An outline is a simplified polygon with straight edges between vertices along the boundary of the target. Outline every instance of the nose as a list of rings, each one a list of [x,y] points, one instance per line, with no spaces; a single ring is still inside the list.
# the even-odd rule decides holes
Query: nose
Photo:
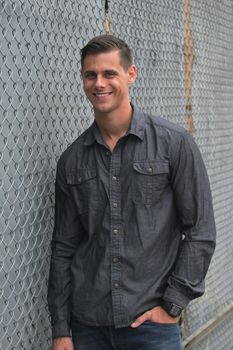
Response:
[[[98,88],[103,88],[105,85],[105,80],[103,76],[99,75],[97,75],[95,83],[95,87]]]

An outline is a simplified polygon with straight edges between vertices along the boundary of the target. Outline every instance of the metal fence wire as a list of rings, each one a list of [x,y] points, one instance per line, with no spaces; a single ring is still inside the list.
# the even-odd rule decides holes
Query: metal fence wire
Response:
[[[79,50],[91,37],[105,32],[105,16],[106,2],[102,0],[0,0],[0,202],[0,350],[49,350],[51,346],[51,328],[46,303],[48,273],[50,257],[50,243],[53,226],[54,204],[54,182],[56,163],[61,153],[93,120],[92,110],[83,93],[79,72],[80,66]],[[160,115],[191,130],[200,148],[209,173],[213,196],[218,237],[216,250],[206,281],[206,295],[191,303],[184,314],[182,329],[185,346],[195,350],[233,350],[233,317],[231,312],[225,320],[222,311],[233,301],[233,242],[232,238],[233,216],[233,117],[233,0],[181,0],[108,0],[108,6],[111,32],[125,39],[133,50],[135,61],[138,67],[138,78],[131,95],[134,103],[148,112]],[[214,318],[220,320],[212,331],[207,332],[195,346],[189,338],[198,333]]]

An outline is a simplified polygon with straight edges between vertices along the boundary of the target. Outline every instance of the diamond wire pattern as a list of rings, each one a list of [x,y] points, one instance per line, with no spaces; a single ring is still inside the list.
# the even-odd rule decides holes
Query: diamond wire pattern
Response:
[[[227,319],[222,323],[212,332],[210,336],[205,337],[205,339],[204,339],[194,346],[193,345],[192,350],[219,350],[217,349],[226,350],[233,350],[232,336],[233,322],[233,316],[231,316],[231,317]]]
[[[183,36],[184,26],[183,5],[183,1],[169,1],[159,0],[155,2],[154,0],[148,1],[132,0],[120,2],[112,0],[110,3],[111,22],[111,29],[113,33],[122,37],[128,42],[134,53],[135,61],[138,68],[138,75],[135,86],[132,87],[132,98],[133,102],[145,110],[154,114],[158,114],[166,118],[171,119],[184,126],[184,83],[183,60]]]
[[[91,122],[91,109],[83,95],[79,75],[79,49],[93,36],[104,32],[104,1],[40,0],[9,0],[0,2],[0,113],[1,117],[0,134],[0,199],[1,203],[0,220],[1,229],[0,236],[0,349],[49,350],[51,333],[46,304],[46,293],[50,251],[49,246],[53,224],[54,188],[55,165],[60,154]],[[204,297],[192,303],[185,313],[185,336],[189,335],[206,322],[233,298],[232,285],[232,252],[233,168],[232,164],[233,132],[232,112],[233,108],[232,91],[233,83],[232,68],[233,8],[231,0],[205,2],[195,0],[191,2],[191,24],[194,40],[193,93],[193,115],[195,123],[195,136],[204,157],[211,180],[218,233],[218,246],[207,279],[207,291]],[[185,121],[183,37],[184,29],[183,0],[169,0],[146,1],[133,0],[123,1],[109,0],[109,9],[112,32],[124,38],[133,49],[138,71],[137,81],[132,90],[133,102],[148,112],[159,114],[183,126]],[[230,330],[232,319],[222,324],[194,349],[232,350],[233,339]]]
[[[0,279],[1,283],[0,298],[0,348],[5,350],[36,349],[46,350],[50,348],[51,331],[46,304],[47,284],[50,250],[49,245],[53,228],[54,182],[56,162],[61,153],[91,122],[91,109],[82,92],[79,74],[79,50],[92,36],[100,34],[104,29],[104,8],[101,0],[84,2],[80,1],[32,0],[8,1],[0,2],[0,113],[1,117],[0,134],[0,199],[1,203],[0,220]]]
[[[200,146],[207,168],[211,182],[217,230],[217,247],[207,277],[206,293],[203,297],[191,303],[186,312],[186,330],[188,336],[223,310],[233,299],[233,261],[232,257],[233,245],[232,237],[233,217],[233,121],[232,114],[233,106],[233,1],[224,1],[220,4],[217,0],[206,2],[196,0],[191,2],[191,25],[194,41],[193,92],[193,114],[196,129],[195,136]],[[197,345],[194,349],[233,350],[232,316],[220,325],[201,343]]]

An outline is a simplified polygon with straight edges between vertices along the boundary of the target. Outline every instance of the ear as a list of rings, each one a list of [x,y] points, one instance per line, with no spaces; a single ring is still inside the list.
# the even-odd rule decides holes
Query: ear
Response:
[[[135,65],[134,64],[132,65],[128,68],[128,83],[129,85],[134,83],[136,79],[137,73],[137,69]]]
[[[80,72],[80,76],[83,81],[83,69],[81,67]]]

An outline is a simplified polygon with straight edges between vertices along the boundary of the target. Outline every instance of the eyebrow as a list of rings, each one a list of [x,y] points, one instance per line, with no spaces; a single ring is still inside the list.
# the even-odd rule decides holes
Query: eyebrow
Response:
[[[113,69],[109,69],[104,71],[106,73],[113,74],[117,74],[119,73],[115,70]]]
[[[88,70],[83,73],[85,75],[93,74],[96,74],[95,71]]]
[[[107,69],[102,73],[106,74],[106,73],[108,74],[117,75],[118,73],[116,70],[112,69]],[[88,70],[84,72],[84,76],[93,75],[93,74],[96,75],[96,72],[91,70]]]

